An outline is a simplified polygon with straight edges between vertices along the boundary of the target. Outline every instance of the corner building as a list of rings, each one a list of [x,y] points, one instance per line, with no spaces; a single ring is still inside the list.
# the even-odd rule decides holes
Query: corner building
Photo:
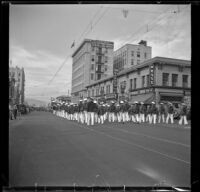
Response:
[[[86,86],[88,86],[102,79],[104,79],[113,74],[113,55],[114,43],[109,41],[103,41],[97,40],[85,39],[75,51],[72,56],[73,60],[72,69],[72,91],[71,89],[72,102],[76,102],[80,99],[87,96],[87,93]]]
[[[109,99],[128,100],[129,102],[140,101],[148,103],[154,100],[157,104],[160,102],[171,102],[175,104],[185,102],[190,106],[191,96],[191,62],[187,60],[183,60],[171,58],[159,57],[155,57],[146,61],[145,61],[140,64],[124,70],[118,73],[117,78],[117,93],[113,93],[113,81],[114,75],[107,78],[94,83],[88,86],[87,87],[88,96],[94,97],[98,99]]]

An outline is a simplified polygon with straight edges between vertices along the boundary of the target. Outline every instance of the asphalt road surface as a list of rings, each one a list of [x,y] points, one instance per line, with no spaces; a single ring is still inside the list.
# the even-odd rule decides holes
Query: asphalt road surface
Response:
[[[48,112],[42,112],[36,111],[24,116],[19,120],[13,120],[9,122],[9,176],[10,186],[73,186],[74,184],[78,186],[117,186],[121,185],[138,186],[152,186],[160,184],[165,185],[190,187],[190,170],[191,166],[190,161],[190,138],[191,130],[187,127],[176,125],[157,124],[157,125],[127,123],[106,123],[103,125],[88,126],[56,116]]]

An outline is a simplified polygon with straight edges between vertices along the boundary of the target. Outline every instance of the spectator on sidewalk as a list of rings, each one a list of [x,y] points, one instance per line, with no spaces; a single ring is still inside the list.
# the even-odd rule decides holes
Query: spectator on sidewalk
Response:
[[[18,118],[17,117],[17,113],[18,111],[16,103],[13,108],[14,119]]]

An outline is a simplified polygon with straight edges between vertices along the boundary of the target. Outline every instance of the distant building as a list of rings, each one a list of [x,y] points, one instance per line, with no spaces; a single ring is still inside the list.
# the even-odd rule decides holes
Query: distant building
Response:
[[[99,80],[103,79],[107,77],[113,73],[113,53],[114,43],[109,41],[103,41],[97,40],[85,39],[81,44],[75,51],[72,56],[73,60],[72,69],[72,91],[71,89],[72,100],[75,101],[79,100],[81,98],[86,96],[86,86],[87,86],[94,83]]]
[[[147,102],[155,101],[156,103],[161,102],[167,102],[178,103],[187,101],[190,105],[191,93],[191,62],[187,60],[183,60],[171,58],[159,57],[155,57],[130,68],[122,71],[117,74],[117,93],[113,92],[113,81],[114,77],[113,75],[107,78],[98,81],[92,84],[87,86],[87,96],[96,98],[97,99],[117,99],[122,100],[126,99],[130,102],[139,101]]]
[[[127,44],[120,48],[114,52],[114,57],[113,70],[121,71],[125,69],[127,69],[133,66],[138,65],[143,62],[147,60],[152,58],[152,48],[149,46],[147,46],[147,42],[143,40],[141,40],[138,45],[131,44]]]
[[[23,104],[24,102],[25,94],[24,96],[25,88],[25,75],[24,70],[22,67],[21,69],[18,67],[10,67],[9,70],[9,102],[13,104]]]
[[[55,98],[59,101],[66,102],[71,102],[71,97],[70,96],[62,95]]]

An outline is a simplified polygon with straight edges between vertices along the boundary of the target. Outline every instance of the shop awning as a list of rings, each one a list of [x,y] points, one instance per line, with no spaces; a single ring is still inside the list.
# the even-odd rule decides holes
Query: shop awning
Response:
[[[150,94],[143,94],[139,95],[131,96],[130,102],[128,103],[134,103],[135,101],[147,103],[151,103],[153,100],[155,103],[155,97],[153,93],[148,93]]]

